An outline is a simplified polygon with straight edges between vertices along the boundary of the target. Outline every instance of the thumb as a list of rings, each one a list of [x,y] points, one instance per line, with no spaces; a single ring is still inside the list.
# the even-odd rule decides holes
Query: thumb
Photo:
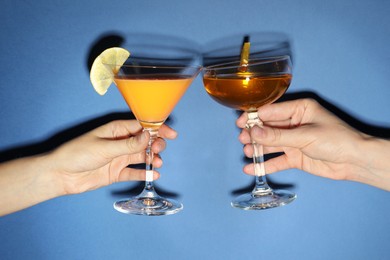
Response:
[[[287,129],[276,128],[265,126],[260,127],[256,125],[251,129],[251,137],[254,142],[267,146],[273,146],[275,147],[280,146],[284,146],[297,148],[301,148],[308,141],[305,135],[301,128]]]
[[[123,155],[137,153],[143,151],[147,148],[149,138],[149,134],[145,131],[135,136],[133,136],[129,138],[117,140],[112,141],[112,140],[106,141],[106,147],[104,148],[111,158],[112,158]]]

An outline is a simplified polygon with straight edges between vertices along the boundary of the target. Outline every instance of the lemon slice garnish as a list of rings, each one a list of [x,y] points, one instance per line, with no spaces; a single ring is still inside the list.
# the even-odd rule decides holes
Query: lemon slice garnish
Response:
[[[112,83],[114,78],[114,76],[117,71],[117,65],[122,66],[131,54],[125,49],[117,47],[113,47],[105,50],[95,59],[92,65],[90,72],[90,79],[93,86],[96,92],[101,95],[105,94]]]

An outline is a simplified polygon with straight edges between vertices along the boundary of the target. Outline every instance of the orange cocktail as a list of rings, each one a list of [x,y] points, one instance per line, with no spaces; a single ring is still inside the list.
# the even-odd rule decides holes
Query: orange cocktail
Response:
[[[201,56],[197,49],[192,48],[186,40],[185,43],[178,38],[158,37],[153,40],[149,37],[139,39],[131,37],[131,39],[126,39],[123,44],[127,48],[117,47],[109,48],[102,52],[95,60],[92,66],[90,75],[91,83],[98,94],[104,95],[110,86],[114,82],[128,106],[142,127],[142,131],[149,136],[148,145],[144,150],[145,156],[140,158],[139,163],[145,163],[145,185],[143,191],[136,196],[119,200],[114,203],[114,208],[121,213],[151,216],[157,216],[175,214],[183,209],[183,204],[176,200],[158,195],[153,185],[156,175],[154,168],[154,153],[152,148],[153,142],[160,138],[159,130],[201,69]],[[140,134],[131,132],[130,138]],[[165,137],[162,131],[161,138]],[[131,56],[127,46],[132,52]]]
[[[184,94],[194,77],[158,77],[154,76],[142,77],[117,76],[114,80],[120,92],[128,105],[138,120],[144,128],[158,128],[167,118],[175,106]]]

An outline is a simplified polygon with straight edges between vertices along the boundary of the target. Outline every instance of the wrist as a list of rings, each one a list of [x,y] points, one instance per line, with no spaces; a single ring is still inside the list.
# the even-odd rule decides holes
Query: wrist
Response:
[[[61,196],[66,195],[64,191],[62,183],[55,170],[54,163],[51,159],[50,154],[42,154],[44,155],[39,155],[31,159],[35,160],[35,164],[37,168],[37,174],[36,178],[37,180],[37,184],[41,194],[41,196],[45,198],[45,200]]]
[[[359,172],[355,175],[354,180],[364,183],[386,190],[390,191],[390,161],[388,156],[390,149],[390,140],[388,140],[367,136],[361,140],[358,151],[359,155],[358,165],[363,170]]]
[[[45,155],[38,155],[29,157],[12,160],[4,163],[0,165],[0,183],[1,189],[0,193],[2,197],[0,201],[0,216],[8,214],[37,204],[50,199],[63,195],[57,180],[50,170],[50,167],[48,159]]]
[[[15,163],[19,164],[19,169],[16,170],[19,176],[19,193],[16,189],[14,195],[19,200],[18,205],[20,210],[63,195],[60,181],[56,177],[54,171],[51,170],[53,163],[47,154],[43,154],[20,159]]]

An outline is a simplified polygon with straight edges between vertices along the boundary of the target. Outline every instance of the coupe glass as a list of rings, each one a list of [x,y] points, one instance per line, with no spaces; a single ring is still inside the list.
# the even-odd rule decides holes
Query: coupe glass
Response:
[[[243,65],[239,60],[231,62],[214,65],[203,68],[203,80],[206,91],[214,100],[223,105],[234,109],[244,111],[248,113],[248,120],[246,126],[249,130],[255,125],[262,127],[263,124],[259,117],[257,109],[262,106],[274,102],[284,94],[288,88],[292,79],[292,64],[289,55],[281,56],[249,59],[248,63]],[[281,206],[289,203],[295,199],[296,195],[290,191],[282,190],[274,190],[267,184],[266,175],[266,170],[264,166],[263,146],[252,141],[254,150],[253,159],[256,180],[254,188],[252,192],[241,195],[233,200],[231,204],[234,207],[247,210],[251,210],[266,209]]]
[[[153,183],[153,159],[154,155],[151,149],[152,142],[158,137],[158,131],[160,127],[166,120],[189,86],[201,70],[200,61],[200,55],[195,51],[168,44],[162,45],[156,44],[156,41],[145,41],[145,44],[141,44],[125,45],[125,48],[131,51],[131,55],[124,65],[107,64],[109,67],[116,65],[114,81],[116,85],[133,114],[142,126],[144,131],[148,131],[150,135],[149,145],[146,151],[146,179],[143,191],[136,197],[121,200],[114,203],[114,208],[122,213],[153,216],[173,214],[178,212],[183,209],[183,205],[177,201],[159,196],[155,190]]]

